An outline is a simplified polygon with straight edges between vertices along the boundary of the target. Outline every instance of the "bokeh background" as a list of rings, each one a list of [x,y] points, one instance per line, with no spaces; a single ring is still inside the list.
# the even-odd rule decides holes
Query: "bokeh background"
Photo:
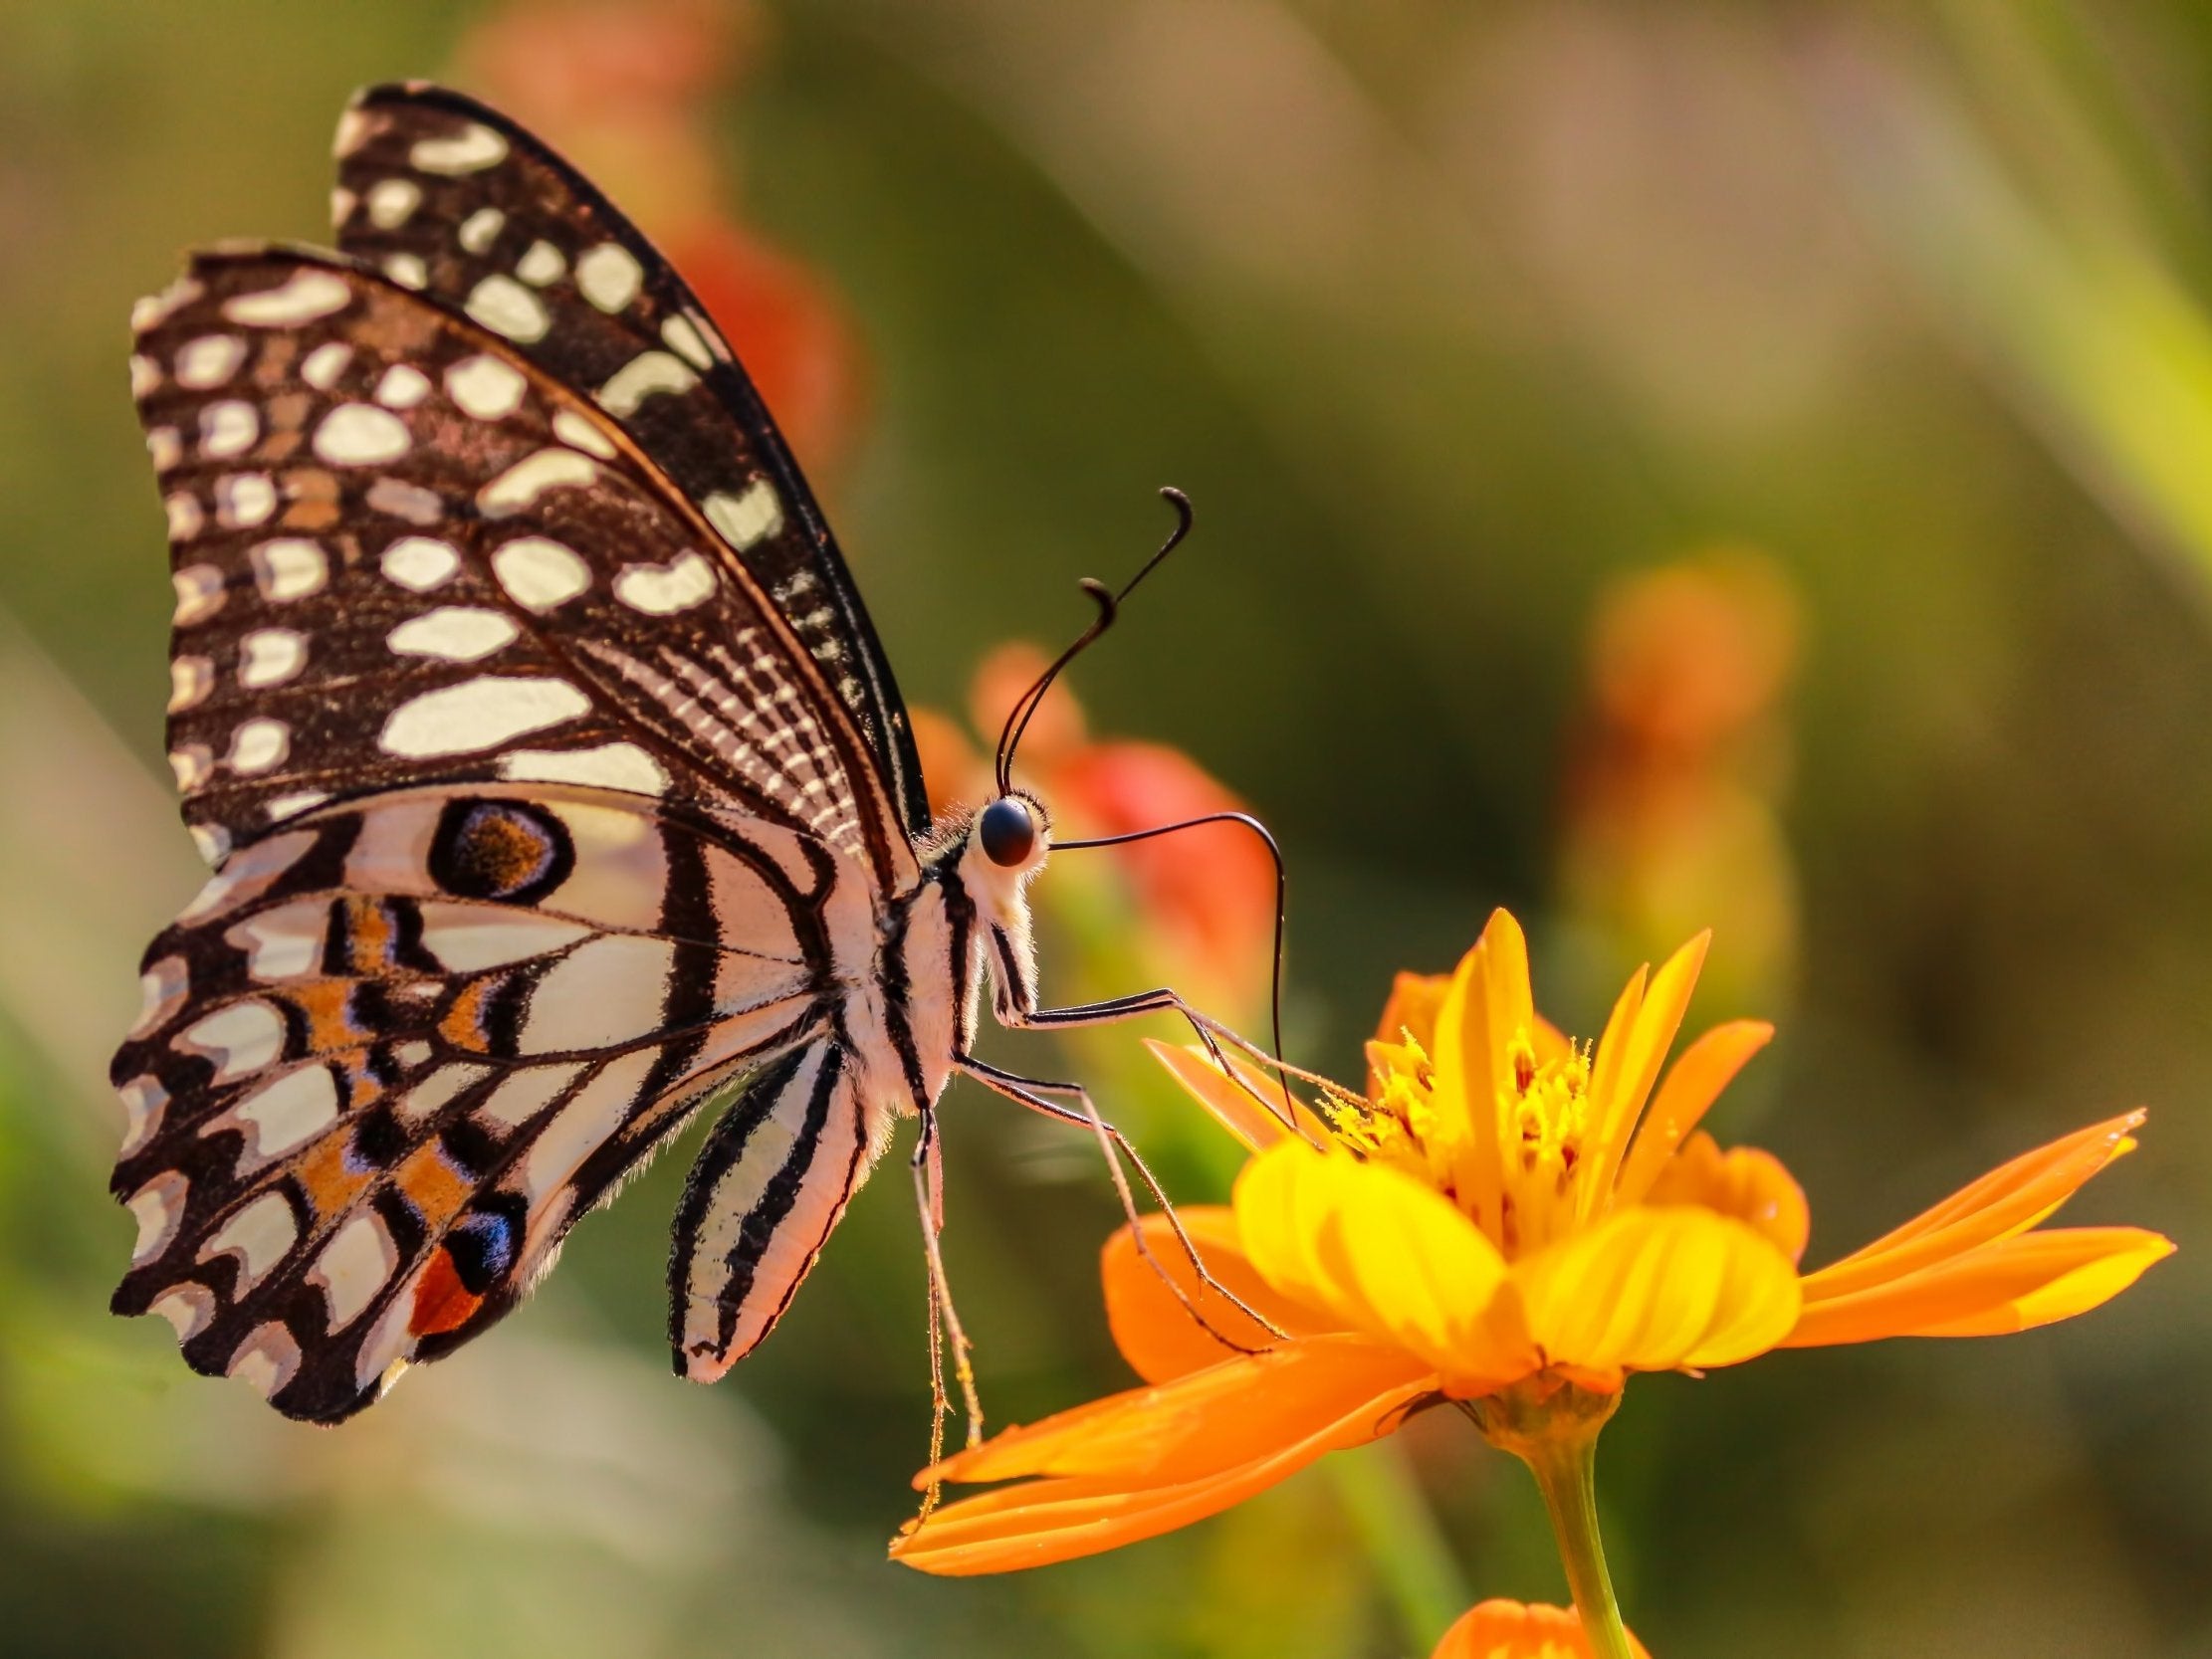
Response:
[[[2212,1277],[2201,1224],[2212,1182],[2212,12],[2190,0],[1490,4],[1422,0],[824,0],[327,7],[288,0],[0,0],[0,1650],[12,1655],[1414,1655],[1474,1595],[1563,1596],[1529,1483],[1445,1413],[1187,1535],[1027,1577],[932,1582],[882,1561],[928,1439],[921,1259],[905,1180],[870,1187],[774,1341],[712,1392],[667,1375],[661,1262],[684,1149],[574,1235],[560,1272],[510,1324],[336,1433],[299,1427],[177,1363],[166,1328],[104,1313],[131,1228],[104,1191],[119,1118],[101,1079],[134,1003],[136,951],[197,881],[159,763],[167,606],[159,513],[125,390],[126,310],[204,240],[322,234],[331,125],[356,84],[439,75],[528,115],[662,238],[757,368],[826,499],[929,740],[934,786],[957,795],[1024,658],[1083,620],[1074,577],[1130,570],[1165,527],[1157,485],[1189,490],[1201,527],[1049,716],[1028,770],[1077,824],[1129,826],[1234,796],[1269,819],[1291,864],[1290,1049],[1347,1077],[1395,967],[1446,967],[1500,902],[1530,921],[1546,1007],[1588,1035],[1626,969],[1708,923],[1720,931],[1691,1026],[1754,1011],[1783,1023],[1714,1126],[1781,1153],[1812,1193],[1815,1263],[1849,1249],[2006,1155],[2135,1102],[2154,1108],[2145,1147],[2070,1212],[2161,1227],[2183,1252],[2110,1309],[2023,1339],[1785,1353],[1735,1372],[1641,1381],[1604,1445],[1609,1539],[1633,1623],[1660,1655],[2212,1655]],[[1026,1419],[1127,1381],[1103,1334],[1094,1256],[1118,1212],[1085,1140],[958,1088],[950,1106],[951,1265],[995,1421]],[[1264,1006],[1268,895],[1250,848],[1196,835],[1130,863],[1069,854],[1041,882],[1048,990],[1063,998],[1174,976],[1244,1022]],[[1188,1198],[1218,1196],[1234,1161],[1121,1032],[1060,1053],[1030,1038],[992,1051],[1037,1071],[1081,1068]]]

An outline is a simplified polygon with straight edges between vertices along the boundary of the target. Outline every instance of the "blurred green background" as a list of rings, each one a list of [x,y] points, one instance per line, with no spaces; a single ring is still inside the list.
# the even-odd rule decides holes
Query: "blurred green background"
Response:
[[[641,214],[730,265],[736,344],[789,361],[775,373],[910,700],[956,711],[990,648],[1080,622],[1074,577],[1129,570],[1163,529],[1157,485],[1191,492],[1200,533],[1077,677],[1093,732],[1176,744],[1269,819],[1291,859],[1291,1051],[1347,1079],[1395,967],[1446,968],[1500,902],[1530,922],[1547,1010],[1587,1036],[1627,968],[1710,921],[1721,930],[1691,1026],[1760,1011],[1784,1026],[1712,1126],[1779,1152],[1811,1193],[1817,1266],[2029,1144],[2139,1101],[2154,1109],[2144,1148],[2068,1213],[2164,1229],[2183,1253],[2108,1310],[2020,1339],[1781,1353],[1734,1372],[1641,1380],[1605,1444],[1608,1535],[1632,1623],[1659,1655],[2212,1655],[2212,1280],[2198,1225],[2212,1186],[2212,11],[2190,0],[1467,5],[1436,0],[814,0],[768,5],[314,7],[291,0],[0,0],[0,1650],[10,1655],[1321,1654],[1423,1654],[1461,1595],[1564,1596],[1529,1483],[1444,1412],[1189,1534],[1031,1576],[940,1583],[883,1562],[928,1434],[921,1262],[904,1171],[867,1189],[774,1341],[712,1392],[666,1374],[661,1268],[684,1149],[576,1234],[559,1274],[507,1326],[335,1433],[296,1426],[178,1364],[167,1329],[105,1314],[131,1228],[104,1191],[118,1116],[102,1083],[143,941],[192,892],[196,869],[159,772],[167,607],[159,511],[125,391],[126,311],[194,244],[234,235],[322,238],[331,125],[355,85],[432,74],[518,104]],[[951,1267],[995,1421],[1023,1420],[1127,1382],[1098,1313],[1095,1254],[1118,1214],[1087,1144],[963,1086],[950,1101]],[[1042,880],[1047,990],[1064,996],[1180,969],[1140,879],[1067,857]],[[1040,1073],[1079,1064],[1190,1198],[1217,1197],[1233,1161],[1147,1073],[1127,1033],[1057,1056],[1035,1039],[992,1051]],[[1220,1006],[1251,1017],[1261,938],[1242,973],[1212,971]]]

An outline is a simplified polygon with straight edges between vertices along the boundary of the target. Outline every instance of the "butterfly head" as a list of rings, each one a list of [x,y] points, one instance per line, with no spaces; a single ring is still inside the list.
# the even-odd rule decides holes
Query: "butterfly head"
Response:
[[[1042,867],[1050,848],[1050,820],[1040,801],[1023,791],[1009,790],[985,806],[970,823],[961,860],[962,876],[974,892],[1015,894]]]

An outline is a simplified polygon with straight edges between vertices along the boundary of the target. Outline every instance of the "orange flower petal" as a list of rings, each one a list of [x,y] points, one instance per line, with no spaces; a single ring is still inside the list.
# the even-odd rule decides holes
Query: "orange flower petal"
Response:
[[[1531,1337],[1550,1362],[1590,1369],[1643,1370],[1725,1365],[1753,1357],[1775,1347],[1797,1324],[1801,1300],[1795,1270],[1773,1244],[1742,1222],[1692,1206],[1626,1209],[1512,1267]]]
[[[1475,1382],[1503,1382],[1533,1367],[1509,1299],[1500,1300],[1507,1268],[1495,1246],[1449,1200],[1397,1169],[1284,1141],[1249,1163],[1236,1182],[1233,1199],[1245,1253],[1259,1273],[1284,1296],[1417,1355],[1461,1391]]]
[[[1797,1327],[1780,1346],[1798,1348],[1867,1342],[1901,1336],[1984,1336],[2022,1331],[2087,1312],[2126,1289],[2150,1266],[2174,1250],[2163,1236],[2131,1227],[2040,1230],[1998,1239],[1894,1280],[1843,1295],[1823,1295],[1816,1288],[1819,1276],[1805,1282],[1806,1306]]]
[[[1623,1043],[1610,1028],[1597,1053],[1590,1100],[1597,1119],[1595,1132],[1584,1143],[1589,1166],[1577,1172],[1579,1215],[1586,1220],[1604,1208],[1660,1069],[1677,1033],[1701,971],[1711,937],[1708,930],[1685,943],[1660,967],[1635,1011]]]
[[[1771,1154],[1753,1147],[1736,1147],[1723,1152],[1709,1135],[1699,1130],[1661,1168],[1645,1201],[1655,1205],[1693,1204],[1746,1222],[1795,1263],[1803,1254],[1809,1235],[1809,1209],[1802,1189],[1784,1165]]]
[[[1435,1384],[1401,1355],[1360,1339],[1334,1338],[1287,1346],[1255,1358],[1234,1360],[1161,1388],[1138,1390],[1012,1432],[940,1466],[949,1478],[990,1479],[1034,1472],[1057,1475],[952,1503],[904,1533],[891,1547],[892,1557],[934,1574],[967,1575],[1051,1564],[1153,1537],[1217,1513],[1279,1481],[1327,1451],[1362,1444],[1393,1428],[1401,1412]]]
[[[2144,1120],[2139,1110],[2080,1131],[2006,1162],[1880,1239],[1808,1278],[1809,1293],[1831,1298],[1872,1288],[1991,1241],[2023,1232],[2049,1217],[2086,1181],[2136,1144],[2130,1135]]]
[[[1394,1045],[1402,1043],[1408,1031],[1426,1051],[1434,1055],[1438,1015],[1452,977],[1448,974],[1424,975],[1402,970],[1395,977],[1392,990],[1373,1035],[1375,1041]]]
[[[1231,1059],[1232,1075],[1224,1074],[1208,1052],[1197,1046],[1180,1047],[1145,1038],[1145,1047],[1202,1106],[1250,1151],[1262,1150],[1290,1133],[1284,1122],[1283,1090],[1280,1085]],[[1332,1138],[1320,1119],[1293,1095],[1290,1105],[1291,1121],[1303,1137],[1317,1145],[1328,1143]]]
[[[1493,1598],[1478,1604],[1454,1622],[1436,1649],[1431,1659],[1590,1659],[1591,1650],[1574,1610]],[[1646,1649],[1631,1633],[1630,1650],[1637,1659],[1650,1659]]]
[[[1031,1476],[1102,1477],[1127,1487],[1173,1484],[1222,1471],[1314,1431],[1359,1402],[1427,1378],[1425,1366],[1385,1345],[1359,1336],[1335,1335],[1286,1344],[1262,1353],[1236,1356],[1167,1383],[1125,1391],[997,1435],[983,1445],[962,1451],[915,1478],[918,1488],[934,1478],[971,1484]]]
[[[1118,1229],[1103,1249],[1101,1267],[1110,1330],[1124,1357],[1149,1383],[1165,1382],[1232,1357],[1231,1342],[1253,1350],[1280,1341],[1227,1300],[1203,1285],[1165,1215],[1144,1216],[1140,1234],[1154,1261],[1146,1262],[1129,1227]],[[1211,1276],[1255,1313],[1292,1337],[1320,1335],[1334,1327],[1281,1296],[1263,1281],[1243,1253],[1232,1210],[1221,1206],[1185,1206],[1177,1212]]]
[[[1740,1020],[1726,1023],[1702,1034],[1684,1052],[1668,1072],[1642,1123],[1615,1185],[1614,1200],[1618,1205],[1642,1202],[1659,1172],[1745,1063],[1771,1040],[1774,1028],[1764,1021]]]
[[[1634,1026],[1642,1009],[1650,977],[1648,965],[1638,969],[1618,997],[1594,1049],[1589,1097],[1591,1113],[1603,1116],[1620,1088],[1620,1080]]]

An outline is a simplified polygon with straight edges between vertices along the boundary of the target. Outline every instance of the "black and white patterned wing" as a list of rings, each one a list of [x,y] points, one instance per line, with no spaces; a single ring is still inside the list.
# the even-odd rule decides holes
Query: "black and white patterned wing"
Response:
[[[930,814],[904,707],[878,640],[817,504],[749,376],[686,284],[633,225],[566,162],[507,116],[455,92],[415,82],[372,88],[357,96],[339,125],[333,216],[341,250],[493,328],[557,381],[585,390],[702,511],[783,614],[866,739],[909,834],[927,830]]]
[[[784,620],[723,537],[603,411],[519,355],[508,339],[344,259],[305,251],[258,247],[199,255],[180,284],[140,311],[133,383],[167,507],[176,597],[168,746],[189,821],[211,861],[325,800],[437,781],[569,780],[778,825],[828,843],[891,888],[912,878],[912,845],[863,739]]]
[[[835,1038],[824,1037],[762,1068],[720,1118],[692,1168],[675,1220],[670,1266],[670,1342],[677,1371],[698,1381],[715,1381],[766,1338],[787,1308],[876,1154],[887,1119],[872,1119],[860,1094],[858,1069]]]
[[[236,853],[144,956],[145,1008],[112,1065],[130,1122],[112,1186],[139,1224],[132,1266],[113,1298],[116,1312],[169,1318],[194,1369],[249,1378],[288,1416],[334,1422],[373,1401],[403,1361],[434,1358],[489,1327],[548,1269],[563,1233],[658,1145],[717,1085],[787,1049],[814,1055],[835,1020],[835,956],[872,936],[873,910],[843,860],[793,831],[684,819],[637,795],[552,784],[406,790],[310,811]],[[866,1170],[857,1129],[840,1121],[816,1144],[845,1140],[834,1209]],[[827,1229],[815,1201],[805,1260]]]

